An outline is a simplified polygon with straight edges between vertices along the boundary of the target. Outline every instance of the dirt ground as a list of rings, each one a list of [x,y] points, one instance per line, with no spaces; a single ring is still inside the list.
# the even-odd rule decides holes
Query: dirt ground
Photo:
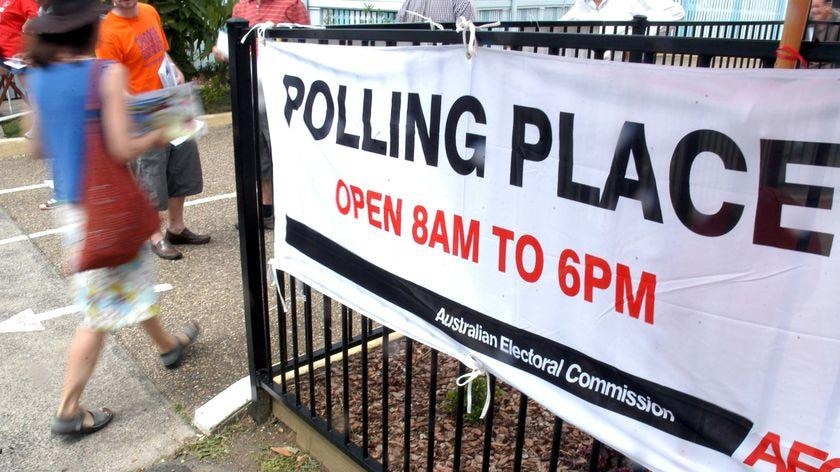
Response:
[[[258,425],[253,422],[249,416],[243,414],[235,421],[213,434],[185,446],[175,454],[150,467],[136,472],[288,472],[292,471],[321,472],[323,468],[304,451],[300,450],[294,446],[294,433],[276,419],[272,419],[265,423]]]

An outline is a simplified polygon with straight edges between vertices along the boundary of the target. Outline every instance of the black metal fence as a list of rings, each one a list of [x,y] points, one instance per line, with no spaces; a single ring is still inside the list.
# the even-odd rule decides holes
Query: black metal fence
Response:
[[[624,458],[552,415],[520,393],[489,377],[490,411],[482,423],[473,424],[464,407],[465,387],[454,386],[455,377],[465,372],[465,365],[375,323],[285,274],[275,273],[280,293],[277,297],[268,277],[258,181],[256,34],[241,41],[248,30],[246,22],[232,20],[228,25],[230,44],[234,142],[242,269],[252,396],[264,414],[271,397],[286,405],[367,470],[549,470],[629,470]],[[779,23],[752,24],[736,23],[720,31],[732,32],[734,39],[710,38],[689,24],[650,23],[640,19],[629,23],[612,22],[564,24],[505,23],[492,31],[479,31],[478,40],[483,47],[500,47],[546,54],[704,67],[769,67],[775,59]],[[382,25],[370,27],[314,29],[273,29],[266,32],[267,39],[344,45],[382,46],[461,43],[461,35],[452,31],[430,31],[426,25]],[[801,50],[806,59],[828,63],[840,63],[840,43],[818,40],[805,42]],[[631,35],[581,33],[585,27],[624,28]]]

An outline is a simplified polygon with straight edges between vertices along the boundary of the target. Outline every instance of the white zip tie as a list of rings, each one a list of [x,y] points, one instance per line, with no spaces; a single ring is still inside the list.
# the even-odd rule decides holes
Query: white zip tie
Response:
[[[463,43],[466,48],[466,55],[467,59],[471,59],[475,55],[477,45],[476,34],[476,30],[500,26],[500,22],[496,21],[496,22],[479,25],[475,25],[472,21],[466,19],[465,17],[461,16],[456,21],[456,32],[461,32]],[[469,31],[469,37],[467,34]]]
[[[277,271],[274,266],[275,262],[274,259],[269,260],[269,265],[271,266],[272,276],[273,282],[282,306],[284,313],[288,313],[287,304],[286,306],[285,298],[280,290],[280,285],[279,280],[277,276]]]
[[[431,30],[437,29],[442,31],[446,29],[440,24],[436,22],[431,18],[415,12],[406,10],[406,13],[421,18],[429,24]]]
[[[472,382],[484,374],[486,377],[486,392],[484,405],[479,418],[484,419],[490,406],[490,384],[489,375],[481,362],[476,359],[471,353],[468,357],[473,361],[474,365],[470,367],[471,371],[457,378],[456,383],[458,387],[467,387],[467,412],[472,413]]]

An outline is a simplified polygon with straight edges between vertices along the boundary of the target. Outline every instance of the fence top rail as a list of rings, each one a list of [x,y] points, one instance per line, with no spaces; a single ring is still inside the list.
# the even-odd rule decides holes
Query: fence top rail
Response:
[[[487,31],[477,31],[477,40],[481,46],[529,47],[637,52],[641,53],[690,54],[709,57],[740,57],[774,61],[779,40],[767,39],[706,38],[654,35],[597,34],[570,32],[509,31],[495,29]],[[462,35],[453,30],[438,31],[429,29],[426,23],[413,24],[353,25],[318,29],[304,28],[270,28],[266,30],[266,37],[285,40],[316,41],[355,41],[452,44],[463,43]],[[840,62],[840,42],[803,41],[801,50],[807,61]],[[632,26],[635,22],[587,22],[594,24]],[[504,22],[499,27],[514,25],[536,25],[536,22]],[[555,22],[562,25],[581,26],[583,22]],[[681,22],[662,22],[667,25],[686,25]]]
[[[655,36],[621,35],[598,35],[575,33],[478,31],[477,36],[478,44],[518,47],[533,47],[606,50],[637,52],[692,54],[716,56],[766,58],[773,59],[779,42],[766,40],[739,40],[707,38],[690,38]],[[459,44],[463,41],[461,33],[451,31],[351,28],[319,29],[268,29],[265,37],[289,40],[317,40],[409,42],[447,44]]]
[[[784,22],[772,20],[762,21],[649,21],[644,17],[638,17],[640,20],[622,21],[539,21],[535,20],[519,21],[501,21],[498,28],[517,27],[598,27],[622,26],[631,27],[641,23],[648,26],[689,27],[728,26],[782,26]],[[400,29],[428,29],[430,25],[426,22],[412,22],[410,23],[388,23],[386,27]],[[327,28],[369,28],[382,27],[387,24],[368,24],[350,25],[345,24],[341,25],[328,25]],[[823,23],[840,25],[840,22],[820,21],[822,22],[812,21],[813,24]],[[454,29],[454,23],[441,23],[446,29]],[[492,23],[489,21],[476,21],[476,24]]]

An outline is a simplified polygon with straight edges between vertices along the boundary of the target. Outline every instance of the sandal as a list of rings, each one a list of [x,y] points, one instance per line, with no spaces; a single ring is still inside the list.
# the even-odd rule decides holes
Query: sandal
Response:
[[[114,415],[108,408],[101,408],[94,410],[80,410],[77,415],[73,418],[66,420],[56,417],[52,418],[51,431],[52,435],[65,435],[69,436],[82,435],[93,433],[105,427],[113,419]],[[93,417],[93,424],[87,427],[84,423],[87,412]]]
[[[160,355],[164,367],[168,369],[173,369],[179,366],[183,359],[187,347],[194,343],[200,332],[200,327],[194,322],[192,322],[182,329],[180,333],[184,335],[187,339],[187,343],[183,343],[176,335],[176,340],[178,341],[178,345],[170,351]]]

